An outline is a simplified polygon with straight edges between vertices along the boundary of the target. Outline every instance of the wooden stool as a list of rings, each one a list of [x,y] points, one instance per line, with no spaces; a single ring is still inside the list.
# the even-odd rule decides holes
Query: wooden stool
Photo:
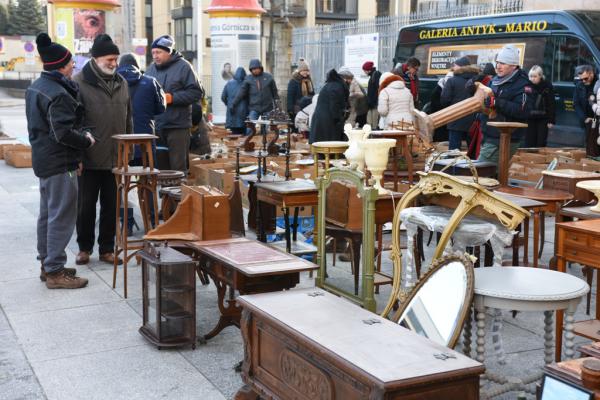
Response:
[[[127,299],[127,263],[143,246],[143,240],[128,240],[126,223],[128,216],[128,194],[133,188],[137,189],[138,198],[142,214],[144,229],[146,233],[150,230],[152,226],[150,218],[149,195],[153,197],[154,223],[158,226],[158,212],[157,207],[158,201],[156,188],[158,175],[160,171],[154,168],[154,162],[152,150],[152,141],[158,137],[150,134],[112,135],[117,142],[117,165],[112,171],[115,176],[117,188],[116,203],[117,213],[115,246],[113,272],[113,290],[116,286],[116,280],[119,255],[123,252],[124,295]],[[130,156],[133,152],[134,145],[139,145],[142,153],[142,166],[130,167],[128,164]],[[124,210],[123,217],[124,222],[121,226],[118,211],[122,206]]]

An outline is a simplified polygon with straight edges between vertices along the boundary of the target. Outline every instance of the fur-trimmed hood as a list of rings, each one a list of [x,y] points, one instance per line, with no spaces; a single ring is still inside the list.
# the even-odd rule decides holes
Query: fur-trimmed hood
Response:
[[[390,74],[386,76],[381,80],[379,85],[379,89],[378,94],[392,83],[395,82],[400,82],[404,85],[404,80],[399,76],[392,74]]]
[[[463,75],[470,75],[474,76],[480,73],[481,69],[476,65],[469,65],[467,66],[459,67],[454,70],[454,76]]]

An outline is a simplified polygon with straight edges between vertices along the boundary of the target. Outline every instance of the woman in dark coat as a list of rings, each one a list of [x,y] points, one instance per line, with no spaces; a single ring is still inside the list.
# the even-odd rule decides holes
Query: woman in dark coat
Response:
[[[533,83],[534,99],[527,130],[524,140],[524,147],[546,147],[549,128],[555,124],[555,108],[554,89],[552,83],[545,79],[543,71],[540,66],[534,65],[529,72],[529,80]]]
[[[232,105],[234,100],[237,96],[243,82],[246,76],[246,73],[243,67],[238,67],[234,75],[235,77],[227,82],[223,90],[221,98],[222,102],[227,106],[226,119],[226,128],[230,129],[233,133],[242,135],[246,132],[245,121],[248,114],[248,103],[246,99],[239,102],[239,103],[232,112]]]
[[[315,110],[312,117],[310,130],[309,143],[321,141],[336,141],[345,140],[343,131],[344,127],[344,115],[348,106],[349,90],[347,85],[334,68],[327,73],[326,83],[320,91]]]

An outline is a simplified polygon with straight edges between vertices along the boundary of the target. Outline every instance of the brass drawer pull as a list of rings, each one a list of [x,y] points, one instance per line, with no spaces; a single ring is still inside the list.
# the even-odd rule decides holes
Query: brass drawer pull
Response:
[[[572,240],[576,241],[577,240],[577,236],[572,236]]]

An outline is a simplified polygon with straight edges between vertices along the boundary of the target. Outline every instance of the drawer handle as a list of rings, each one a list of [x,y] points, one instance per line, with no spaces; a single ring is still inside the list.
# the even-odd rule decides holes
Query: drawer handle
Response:
[[[577,240],[577,236],[572,236],[572,240],[576,241]]]
[[[577,251],[572,251],[572,255],[577,255]]]

